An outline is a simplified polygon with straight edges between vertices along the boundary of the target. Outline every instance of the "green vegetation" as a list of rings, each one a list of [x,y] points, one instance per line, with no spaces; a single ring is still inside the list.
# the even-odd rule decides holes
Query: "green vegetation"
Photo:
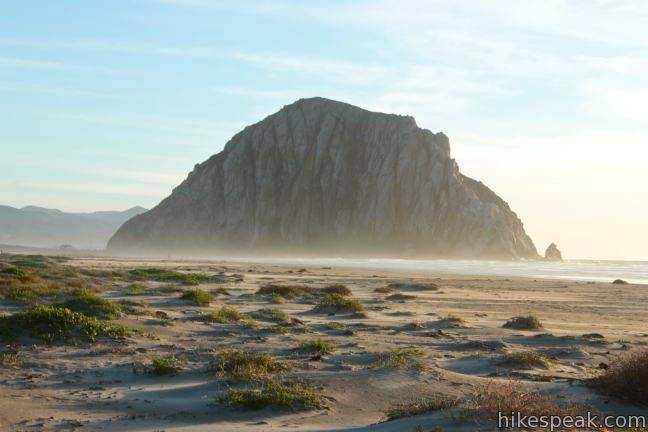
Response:
[[[275,322],[275,323],[287,325],[291,325],[292,321],[290,315],[283,311],[279,309],[273,308],[263,308],[258,310],[248,313],[249,316],[256,319]]]
[[[395,293],[385,297],[385,300],[392,301],[401,301],[414,300],[418,298],[416,296],[399,293]]]
[[[293,333],[292,332],[292,328],[280,325],[274,325],[272,326],[264,327],[263,330],[271,333],[282,334],[284,335]]]
[[[242,389],[232,389],[229,393],[223,400],[235,405],[251,409],[262,409],[267,407],[290,408],[307,408],[309,407],[322,408],[322,397],[305,386],[297,383],[292,383],[284,384],[276,382],[268,382],[251,387]]]
[[[13,343],[19,336],[27,336],[40,339],[45,343],[51,343],[55,341],[69,341],[83,336],[89,342],[94,342],[98,336],[103,335],[115,339],[129,335],[130,331],[125,327],[114,324],[103,323],[92,317],[63,308],[44,306],[39,305],[28,311],[15,313],[11,316],[0,316],[0,340]]]
[[[388,294],[392,293],[396,291],[394,288],[386,287],[379,287],[374,290],[376,293]]]
[[[377,354],[377,360],[369,367],[376,368],[408,368],[421,369],[425,368],[425,364],[416,359],[412,359],[411,357],[424,355],[424,353],[417,349],[407,349],[404,348],[400,349],[395,349],[386,353]]]
[[[338,330],[342,328],[342,324],[338,322],[336,322],[330,321],[332,322],[327,322],[325,326],[326,326],[327,329],[334,330]]]
[[[332,352],[336,350],[336,346],[332,343],[325,342],[320,337],[311,341],[302,343],[297,349],[298,351],[307,352],[315,354],[326,354]]]
[[[342,311],[359,312],[364,311],[364,307],[358,300],[351,298],[346,297],[339,294],[330,294],[323,298],[320,302],[317,307],[319,309],[333,308],[337,311]]]
[[[144,308],[148,307],[148,304],[142,301],[126,300],[119,300],[118,304],[122,312],[125,313],[135,315],[147,315],[150,313]]]
[[[387,288],[390,288],[394,290],[408,289],[412,290],[435,291],[439,289],[438,285],[431,283],[392,283],[387,285]]]
[[[348,327],[350,328],[346,328],[343,333],[346,336],[352,336],[356,334],[356,331],[352,328]]]
[[[227,282],[227,277],[220,275],[210,275],[203,273],[187,273],[158,268],[147,268],[145,269],[135,269],[130,271],[129,273],[135,280],[150,280],[162,282],[174,282],[186,285],[198,285],[202,283],[223,283]]]
[[[401,418],[414,416],[431,412],[449,409],[455,407],[460,403],[460,399],[452,398],[443,397],[420,401],[399,405],[390,409],[386,413],[388,422],[394,420]]]
[[[100,297],[95,293],[91,291],[83,289],[78,289],[73,292],[74,297],[64,302],[61,306],[73,311],[82,313],[85,315],[101,319],[111,320],[118,319],[121,314],[121,311],[118,305],[114,304],[107,300]]]
[[[192,301],[195,305],[202,306],[206,306],[210,304],[210,302],[214,300],[214,297],[209,293],[205,291],[198,289],[191,289],[193,290],[188,290],[184,292],[180,297],[181,299],[186,300]]]
[[[261,287],[256,294],[269,296],[289,299],[296,298],[307,298],[320,297],[335,294],[333,295],[345,296],[351,294],[351,290],[343,284],[335,284],[320,288],[316,287],[312,287],[305,285],[288,285],[268,284]]]
[[[278,296],[289,299],[298,297],[301,298],[311,298],[315,295],[313,293],[315,289],[305,285],[284,285],[268,284],[259,288],[256,294],[271,296]]]
[[[146,372],[151,375],[160,376],[165,376],[172,375],[176,374],[182,370],[182,367],[180,361],[174,357],[157,357],[152,360],[151,364],[147,367]]]
[[[146,288],[144,285],[138,282],[134,282],[136,283],[131,284],[128,288],[122,291],[122,295],[127,296],[139,296],[144,295],[147,293]]]
[[[22,361],[22,357],[17,354],[7,353],[1,353],[0,356],[0,365],[4,366],[7,365],[12,365],[16,366],[22,364],[23,360]]]
[[[510,353],[505,356],[505,363],[517,365],[525,367],[529,367],[538,366],[547,368],[551,365],[551,360],[547,357],[534,351],[528,350],[526,351]]]
[[[289,365],[278,360],[274,357],[268,354],[240,351],[225,351],[214,356],[213,361],[214,369],[219,376],[228,376],[240,380],[258,380],[263,379],[287,369]]]
[[[321,293],[328,294],[336,294],[346,296],[351,294],[351,290],[346,286],[342,284],[333,284],[317,290]]]
[[[17,284],[8,287],[2,290],[2,293],[5,297],[17,302],[25,304],[35,304],[39,299],[52,297],[71,292],[74,288],[65,287],[59,283],[51,283],[31,284],[27,285]]]
[[[522,330],[536,330],[542,328],[542,324],[538,318],[532,315],[526,316],[520,316],[514,317],[508,320],[503,326],[504,328]]]
[[[203,321],[215,323],[229,323],[233,321],[239,321],[244,320],[245,316],[237,310],[233,308],[227,306],[223,306],[216,312],[212,312],[208,314],[202,315],[199,319]]]

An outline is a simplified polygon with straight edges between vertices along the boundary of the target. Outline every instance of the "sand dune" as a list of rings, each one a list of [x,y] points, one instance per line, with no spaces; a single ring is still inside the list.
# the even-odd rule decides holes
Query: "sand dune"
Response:
[[[648,335],[644,307],[648,298],[648,286],[541,280],[387,272],[348,269],[296,268],[286,266],[219,262],[159,261],[100,258],[74,258],[61,264],[99,291],[99,295],[122,307],[122,316],[114,322],[143,332],[114,340],[100,337],[93,345],[82,341],[76,345],[58,342],[48,345],[24,337],[1,348],[3,354],[17,354],[21,361],[0,367],[0,430],[96,431],[233,431],[306,430],[373,431],[448,430],[497,430],[496,425],[471,405],[475,395],[489,382],[511,379],[536,386],[558,401],[583,402],[604,413],[648,415],[648,410],[598,394],[585,384],[621,353],[647,345]],[[321,408],[301,407],[246,409],[221,399],[232,389],[245,388],[250,383],[217,374],[213,368],[213,356],[229,350],[268,353],[289,366],[271,379],[303,384],[320,396]],[[272,283],[279,286],[302,285],[315,289],[341,283],[352,291],[349,297],[357,299],[365,311],[337,310],[319,306],[320,296],[280,298],[255,294],[260,286]],[[220,280],[202,283],[197,287],[214,295],[215,299],[203,307],[179,298],[181,293],[195,287],[149,279],[134,281],[132,269],[161,268],[219,276]],[[459,405],[386,422],[388,411],[402,404],[435,399],[458,399]],[[147,373],[154,358],[175,358],[182,369],[175,374],[158,376]],[[542,329],[516,330],[501,327],[509,318],[531,314],[541,319]],[[218,314],[224,305],[241,313],[238,319],[209,322],[208,313]],[[319,353],[297,348],[318,338],[336,347]],[[5,296],[0,305],[1,314],[17,313],[27,307]],[[539,355],[525,364],[520,360],[529,350]],[[414,283],[435,284],[436,288],[422,289]],[[287,315],[268,315],[268,309],[284,311]],[[413,298],[391,298],[395,293]],[[57,303],[56,297],[41,302]]]

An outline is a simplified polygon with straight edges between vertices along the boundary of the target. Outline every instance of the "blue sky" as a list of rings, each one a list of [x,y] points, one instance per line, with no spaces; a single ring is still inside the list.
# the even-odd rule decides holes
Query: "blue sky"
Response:
[[[414,115],[421,127],[449,134],[453,153],[463,172],[485,182],[512,205],[540,249],[555,240],[568,257],[648,259],[648,203],[648,149],[648,3],[641,1],[516,1],[512,0],[466,1],[327,1],[109,0],[48,2],[26,0],[1,4],[0,11],[0,203],[19,207],[32,204],[72,211],[123,209],[136,205],[155,206],[199,162],[221,150],[232,134],[301,97],[322,96],[341,100],[374,110]]]

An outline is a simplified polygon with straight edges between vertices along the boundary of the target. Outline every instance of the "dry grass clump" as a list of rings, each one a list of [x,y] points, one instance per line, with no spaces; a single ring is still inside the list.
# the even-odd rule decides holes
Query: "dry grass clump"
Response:
[[[528,351],[523,351],[512,353],[507,354],[504,359],[504,363],[508,363],[525,367],[532,367],[537,366],[547,368],[551,365],[551,360],[544,355],[530,350],[526,350]]]
[[[228,376],[240,380],[258,380],[265,379],[284,370],[289,369],[289,365],[276,359],[275,357],[268,354],[240,351],[225,351],[214,355],[212,364],[215,371],[219,376]]]
[[[648,350],[642,349],[623,354],[614,360],[605,371],[603,375],[593,381],[593,386],[603,393],[625,400],[636,403],[644,404],[648,404]]]
[[[430,399],[413,402],[405,404],[401,404],[389,409],[386,413],[387,417],[387,421],[390,421],[406,417],[410,417],[431,412],[449,409],[454,407],[460,404],[461,400],[456,398],[442,397]]]
[[[424,356],[423,352],[417,349],[411,348],[401,348],[392,350],[386,353],[379,353],[375,362],[370,365],[371,368],[408,368],[421,369],[425,368],[425,364],[419,360],[411,357]]]
[[[188,290],[184,292],[180,297],[181,299],[186,300],[192,301],[195,305],[202,306],[206,306],[210,304],[214,299],[213,295],[208,292],[198,289],[191,289],[193,290]]]
[[[444,317],[440,319],[443,321],[444,321],[456,323],[463,323],[464,321],[464,319],[458,316],[451,314],[449,314]]]
[[[585,407],[578,405],[561,406],[544,394],[540,393],[538,389],[526,386],[518,382],[513,381],[499,382],[491,380],[488,384],[477,389],[472,399],[472,407],[478,416],[494,420],[498,420],[498,414],[519,413],[524,416],[573,416],[580,415],[585,411]]]
[[[331,308],[337,311],[360,312],[364,311],[364,307],[358,300],[351,298],[338,294],[332,294],[323,298],[318,305],[316,309],[326,309]]]
[[[522,330],[536,330],[542,328],[542,324],[538,318],[532,315],[526,316],[520,316],[514,317],[508,320],[503,326],[504,328]]]
[[[263,308],[258,310],[254,311],[248,313],[249,316],[256,319],[274,322],[280,324],[288,325],[292,324],[291,316],[287,313],[279,309],[273,308]]]
[[[220,400],[228,403],[250,409],[262,409],[268,407],[299,409],[304,409],[312,407],[319,409],[323,407],[323,403],[322,396],[315,392],[310,388],[304,384],[288,382],[289,383],[272,382],[268,382],[242,389],[233,389],[224,397]]]

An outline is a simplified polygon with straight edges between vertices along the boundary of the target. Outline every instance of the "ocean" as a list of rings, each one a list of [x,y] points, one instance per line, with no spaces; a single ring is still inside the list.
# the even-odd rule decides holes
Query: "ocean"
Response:
[[[422,272],[456,274],[481,275],[557,279],[604,282],[611,282],[616,279],[622,279],[631,283],[648,284],[648,262],[644,261],[573,260],[566,260],[562,262],[528,261],[490,261],[468,260],[421,260],[399,259],[366,259],[320,258],[244,258],[229,261],[306,266],[325,266],[411,272]]]

